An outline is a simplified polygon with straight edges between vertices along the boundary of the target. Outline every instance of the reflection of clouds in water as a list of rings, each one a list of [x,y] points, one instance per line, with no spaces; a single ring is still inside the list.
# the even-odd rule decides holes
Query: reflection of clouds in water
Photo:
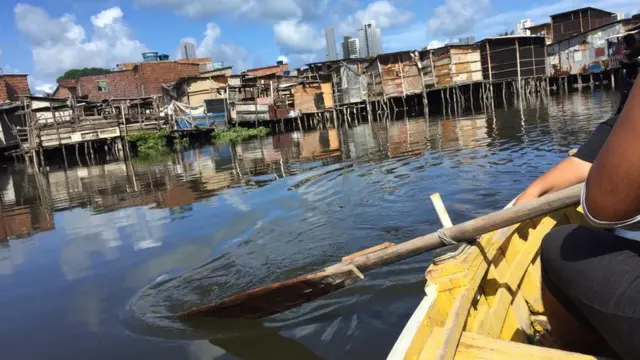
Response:
[[[134,288],[138,288],[148,284],[148,283],[162,274],[180,267],[187,268],[192,268],[205,262],[208,258],[211,248],[207,243],[200,245],[184,245],[168,253],[155,258],[133,269],[127,273],[126,280],[126,284]]]
[[[243,212],[247,212],[251,210],[251,208],[249,205],[242,201],[242,198],[238,196],[237,195],[235,191],[228,191],[221,195],[221,197],[225,199],[227,203],[228,204],[239,210]]]
[[[27,250],[32,244],[32,240],[28,239],[21,239],[19,240],[10,240],[7,247],[0,248],[0,275],[8,275],[13,273],[15,268],[16,267],[24,262],[25,260]]]
[[[120,229],[127,229],[130,234],[133,250],[139,250],[161,246],[164,233],[163,225],[168,221],[169,209],[155,210],[143,208],[130,208],[112,212],[92,215],[88,210],[78,209],[61,214],[61,222],[70,240],[62,248],[60,259],[60,265],[67,279],[77,279],[87,275],[91,267],[91,253],[100,252],[106,260],[114,260],[119,256],[116,248],[123,245]]]
[[[95,283],[92,282],[83,284],[76,289],[76,293],[69,309],[69,319],[74,322],[83,325],[88,331],[95,332],[100,331],[101,313],[102,308],[101,303],[102,299],[104,296],[106,288]]]
[[[203,340],[198,341],[194,341],[190,342],[185,346],[190,360],[211,360],[216,359],[226,354],[226,352],[222,349],[213,345],[209,341]],[[252,346],[249,343],[248,346]]]

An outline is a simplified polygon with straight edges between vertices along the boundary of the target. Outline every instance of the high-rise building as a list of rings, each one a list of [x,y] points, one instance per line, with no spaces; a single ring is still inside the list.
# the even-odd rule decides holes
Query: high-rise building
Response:
[[[189,41],[182,41],[180,44],[180,50],[182,59],[193,59],[197,57],[196,54],[196,50],[195,45],[193,42]]]
[[[347,58],[358,58],[360,57],[359,48],[359,39],[353,38],[354,39],[349,39],[348,43],[349,53],[349,57]]]
[[[377,28],[374,21],[370,21],[363,25],[363,29],[359,31],[360,57],[374,57],[383,52],[382,46],[380,29]]]
[[[326,28],[325,29],[326,45],[327,51],[327,57],[329,61],[337,60],[338,58],[336,41],[334,28],[328,27]]]
[[[342,50],[342,58],[345,59],[351,58],[350,51],[350,45],[349,41],[353,39],[349,36],[344,36],[343,41],[341,44]]]
[[[531,33],[529,29],[528,28],[532,27],[534,24],[532,20],[530,19],[523,19],[525,20],[520,20],[516,26],[515,33],[517,35],[530,35]]]

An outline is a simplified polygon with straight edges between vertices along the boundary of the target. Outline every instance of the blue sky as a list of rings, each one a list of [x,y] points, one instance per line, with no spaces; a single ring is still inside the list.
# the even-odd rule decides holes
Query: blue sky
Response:
[[[509,0],[203,0],[34,0],[21,2],[3,0],[0,13],[0,66],[5,73],[18,72],[29,73],[33,91],[51,90],[56,78],[68,68],[91,66],[114,67],[117,63],[139,61],[141,51],[152,50],[170,54],[175,59],[180,40],[190,39],[196,43],[198,54],[234,66],[235,71],[272,64],[280,54],[288,57],[292,66],[325,59],[324,26],[334,27],[338,43],[343,35],[356,36],[358,27],[365,21],[374,20],[381,29],[385,51],[421,48],[429,44],[434,45],[462,36],[475,35],[477,39],[513,29],[518,20],[530,18],[537,24],[548,20],[548,15],[578,7],[592,6],[615,12],[634,13],[640,10],[639,0],[549,1],[520,2]]]

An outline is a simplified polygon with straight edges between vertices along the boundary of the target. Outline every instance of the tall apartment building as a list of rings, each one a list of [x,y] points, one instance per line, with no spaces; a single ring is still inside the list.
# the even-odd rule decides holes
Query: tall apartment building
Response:
[[[377,28],[374,21],[369,22],[364,24],[363,27],[359,32],[360,57],[374,57],[379,54],[383,53],[380,29]]]
[[[360,44],[359,39],[350,37],[348,36],[344,36],[342,44],[343,59],[358,58],[360,57]]]
[[[349,39],[348,43],[349,53],[349,57],[347,58],[359,58],[360,54],[359,39],[354,38],[350,39]]]
[[[327,57],[329,61],[337,60],[338,58],[337,47],[336,43],[335,32],[333,28],[329,27],[328,27],[326,28],[325,29],[326,45],[327,51]]]
[[[181,59],[195,59],[196,57],[196,50],[195,45],[193,42],[187,41],[182,41],[180,44]]]

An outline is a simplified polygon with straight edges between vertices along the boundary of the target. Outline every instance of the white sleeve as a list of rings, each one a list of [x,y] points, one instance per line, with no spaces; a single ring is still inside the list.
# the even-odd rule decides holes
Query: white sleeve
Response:
[[[591,216],[588,210],[586,202],[586,189],[587,183],[585,182],[582,189],[581,196],[581,203],[584,214],[588,222],[592,225],[596,227],[605,228],[616,228],[628,226],[635,223],[640,222],[640,215],[631,218],[626,220],[618,221],[602,221],[598,220]]]

